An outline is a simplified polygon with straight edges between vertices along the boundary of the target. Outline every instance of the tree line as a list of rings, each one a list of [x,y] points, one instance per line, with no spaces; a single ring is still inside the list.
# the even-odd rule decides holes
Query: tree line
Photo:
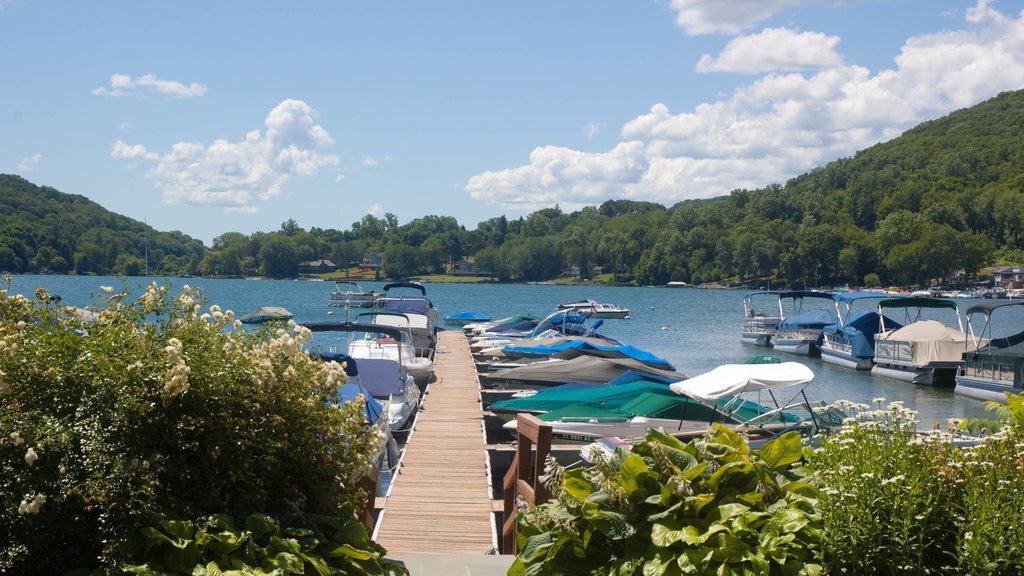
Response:
[[[0,269],[9,271],[137,274],[144,240],[151,274],[296,277],[301,262],[327,258],[341,265],[361,261],[366,253],[383,252],[383,276],[394,278],[441,273],[466,258],[498,282],[548,281],[573,266],[586,278],[596,266],[619,282],[658,286],[671,281],[787,285],[925,285],[931,282],[958,284],[988,265],[1024,262],[1024,91],[1004,93],[976,106],[918,126],[890,142],[881,143],[786,182],[706,200],[689,200],[668,207],[652,202],[613,200],[568,213],[555,206],[513,220],[499,215],[468,229],[451,216],[428,215],[401,225],[393,214],[367,215],[346,230],[303,228],[289,219],[277,231],[248,234],[228,232],[215,238],[210,249],[178,232],[155,232],[142,224],[106,212],[86,199],[36,187],[15,176],[0,176]],[[46,206],[23,206],[11,191],[20,189],[68,208],[58,223],[45,224],[38,214]]]

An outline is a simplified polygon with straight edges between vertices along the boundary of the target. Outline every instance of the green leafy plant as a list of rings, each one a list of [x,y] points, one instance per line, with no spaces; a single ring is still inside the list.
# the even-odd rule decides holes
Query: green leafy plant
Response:
[[[322,576],[345,574],[408,574],[403,564],[383,558],[383,550],[367,538],[366,531],[352,513],[337,517],[311,516],[305,519],[305,528],[284,528],[272,518],[261,514],[249,515],[240,528],[228,515],[215,515],[198,522],[164,521],[159,526],[140,530],[120,547],[126,559],[125,572],[146,576],[178,574],[197,576],[220,576],[224,574],[316,574]]]
[[[649,576],[668,574],[816,574],[820,572],[821,521],[815,509],[817,490],[803,479],[801,438],[795,431],[771,440],[759,450],[751,450],[738,433],[718,425],[703,439],[686,443],[655,429],[630,452],[619,450],[611,458],[586,469],[566,469],[549,464],[549,484],[558,501],[522,511],[518,541],[521,551],[509,574],[642,574]]]
[[[341,404],[336,393],[346,379],[341,365],[321,362],[302,351],[310,332],[293,324],[248,333],[229,312],[206,304],[200,293],[186,286],[174,298],[154,283],[136,300],[130,301],[126,292],[103,286],[98,304],[89,311],[67,309],[41,289],[32,299],[0,290],[0,530],[0,573],[53,574],[79,567],[117,568],[122,560],[119,544],[140,528],[159,526],[166,521],[226,514],[240,519],[256,512],[276,517],[295,512],[339,517],[365,498],[358,483],[369,470],[380,436],[365,425],[360,403]]]

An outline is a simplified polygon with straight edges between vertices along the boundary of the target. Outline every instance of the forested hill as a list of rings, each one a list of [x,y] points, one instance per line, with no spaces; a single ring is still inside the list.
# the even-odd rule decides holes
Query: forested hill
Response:
[[[62,193],[52,188],[38,186],[18,176],[0,174],[0,271],[15,272],[46,272],[109,273],[129,275],[143,275],[147,269],[147,251],[149,273],[176,275],[195,267],[204,256],[203,243],[178,232],[160,232],[140,222],[111,212],[83,196]]]
[[[656,286],[671,281],[810,286],[877,284],[912,286],[936,282],[962,284],[985,266],[1024,264],[1024,91],[1007,92],[980,104],[919,125],[899,137],[780,184],[667,207],[650,202],[612,200],[568,214],[556,207],[539,210],[524,218],[494,217],[469,231],[450,216],[425,216],[400,225],[393,214],[365,216],[346,230],[304,229],[290,219],[279,230],[249,234],[228,231],[215,239],[210,249],[180,233],[161,233],[135,221],[111,213],[84,198],[33,185],[17,176],[0,176],[0,270],[140,274],[148,239],[150,273],[171,274],[295,276],[300,262],[326,258],[338,263],[359,262],[366,254],[383,253],[384,275],[394,278],[445,272],[453,263],[472,259],[476,269],[501,281],[549,280],[571,268],[588,278],[598,267],[616,281]]]

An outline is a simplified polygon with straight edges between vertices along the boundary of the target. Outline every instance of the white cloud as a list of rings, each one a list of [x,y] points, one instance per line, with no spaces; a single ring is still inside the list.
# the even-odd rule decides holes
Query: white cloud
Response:
[[[840,40],[838,36],[830,36],[816,32],[799,32],[783,28],[767,28],[756,34],[736,38],[729,42],[720,55],[716,58],[706,54],[702,56],[696,67],[696,72],[727,72],[760,73],[775,71],[793,71],[822,69],[842,65],[844,59],[834,50]]]
[[[605,123],[603,122],[588,122],[583,128],[582,132],[584,136],[588,138],[592,138],[602,131],[604,129]]]
[[[382,205],[378,203],[373,203],[367,210],[367,214],[374,215],[372,216],[379,217],[385,215],[385,210]]]
[[[188,98],[204,95],[207,89],[205,85],[194,82],[187,85],[177,81],[167,80],[162,80],[151,74],[135,77],[125,74],[113,74],[110,79],[110,88],[99,87],[92,90],[92,95],[118,97],[132,95],[139,96],[148,92],[154,92],[175,97]]]
[[[22,158],[18,165],[18,168],[23,171],[32,171],[37,164],[41,161],[42,155],[37,153],[26,157]]]
[[[763,75],[718,101],[701,104],[692,110],[674,114],[666,105],[656,104],[623,126],[620,143],[609,152],[595,153],[550,146],[536,148],[524,166],[487,172],[470,178],[464,188],[472,198],[514,209],[533,210],[557,203],[568,209],[610,198],[644,199],[670,204],[687,199],[719,196],[739,188],[756,188],[772,183],[781,183],[808,170],[896,136],[916,124],[977,103],[1002,91],[1024,88],[1024,11],[1014,19],[988,8],[986,0],[981,0],[969,14],[963,29],[908,38],[896,60],[896,67],[873,74],[866,68],[841,62],[813,73],[788,72]],[[730,60],[719,55],[719,64]]]
[[[256,204],[280,195],[286,182],[294,175],[313,177],[321,167],[339,164],[337,155],[321,153],[318,149],[334,143],[326,130],[316,123],[316,112],[303,101],[289,99],[281,102],[265,117],[266,135],[253,129],[240,141],[217,140],[207,146],[197,142],[180,142],[173,145],[170,151],[161,155],[147,151],[143,145],[129,145],[120,141],[116,142],[111,156],[122,159],[155,160],[158,164],[146,174],[162,192],[166,202],[202,206],[221,206],[236,212],[253,212]]]
[[[368,156],[363,158],[360,162],[362,166],[367,167],[373,167],[378,165],[380,163],[374,158]]]
[[[738,34],[780,12],[793,7],[821,4],[831,5],[854,4],[861,0],[671,0],[671,6],[677,12],[676,23],[690,35],[715,34],[713,33]]]
[[[338,174],[335,178],[335,182],[339,183],[343,182],[346,176],[343,174]]]
[[[141,144],[133,145],[129,145],[121,140],[117,140],[112,147],[111,156],[116,159],[135,160],[155,160],[159,159],[159,155],[155,153],[147,151],[145,147]]]

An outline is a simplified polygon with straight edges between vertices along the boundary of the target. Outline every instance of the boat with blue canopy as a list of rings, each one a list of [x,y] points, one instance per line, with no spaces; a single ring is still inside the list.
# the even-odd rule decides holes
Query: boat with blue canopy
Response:
[[[778,296],[779,302],[779,313],[782,318],[772,339],[773,350],[807,356],[820,356],[820,345],[824,327],[837,322],[833,306],[831,293],[811,290],[780,292]],[[804,304],[810,300],[818,302],[828,301],[828,308],[811,308],[804,311]],[[789,312],[785,312],[788,306]]]
[[[875,335],[880,331],[883,324],[878,311],[877,302],[883,299],[900,298],[904,297],[883,292],[863,291],[836,293],[834,299],[838,322],[824,327],[820,347],[821,357],[824,362],[858,370],[869,370],[874,366],[875,345]],[[890,318],[884,324],[892,329],[897,329],[902,326]],[[859,302],[862,308],[856,309]],[[865,302],[869,307],[865,309]]]

